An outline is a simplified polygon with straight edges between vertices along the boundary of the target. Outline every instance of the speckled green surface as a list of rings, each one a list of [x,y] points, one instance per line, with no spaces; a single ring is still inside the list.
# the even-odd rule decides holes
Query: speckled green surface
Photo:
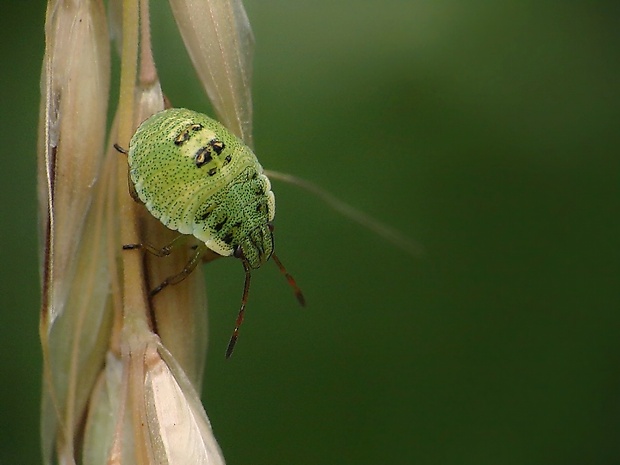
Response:
[[[183,108],[173,108],[156,114],[142,123],[131,140],[128,154],[129,172],[137,194],[148,210],[166,226],[183,234],[194,236],[219,255],[230,256],[239,247],[251,268],[258,268],[270,258],[273,250],[273,239],[269,224],[275,214],[275,202],[270,183],[255,155],[245,144],[220,124],[203,114]]]

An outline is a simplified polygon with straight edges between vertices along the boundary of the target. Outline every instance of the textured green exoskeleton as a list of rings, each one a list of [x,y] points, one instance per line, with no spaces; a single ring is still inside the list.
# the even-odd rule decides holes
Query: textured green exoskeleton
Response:
[[[139,198],[150,212],[166,226],[183,234],[191,234],[206,244],[208,248],[223,256],[231,256],[239,247],[251,268],[258,268],[269,259],[273,251],[273,237],[269,225],[275,214],[275,200],[269,181],[255,155],[243,142],[219,123],[203,114],[185,109],[173,108],[155,114],[140,125],[130,142],[128,157],[131,179]]]
[[[180,282],[194,269],[208,249],[222,256],[235,256],[243,261],[246,277],[241,306],[234,331],[226,353],[228,358],[232,353],[243,318],[250,282],[250,270],[258,268],[272,257],[290,283],[300,303],[304,306],[304,299],[293,279],[286,271],[273,251],[274,247],[271,223],[275,214],[275,200],[270,183],[255,155],[243,142],[219,123],[203,114],[180,108],[163,110],[144,121],[131,139],[128,152],[116,146],[118,150],[128,155],[129,173],[135,194],[148,210],[166,226],[184,235],[192,235],[202,242],[192,259],[180,273],[167,279],[150,293],[154,295],[168,285]],[[143,248],[159,256],[170,254],[171,246],[160,250],[147,244],[128,244],[123,249]]]

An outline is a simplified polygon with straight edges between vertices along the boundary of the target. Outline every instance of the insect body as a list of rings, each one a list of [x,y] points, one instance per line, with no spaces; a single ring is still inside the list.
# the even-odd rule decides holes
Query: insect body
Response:
[[[273,251],[273,238],[269,225],[275,214],[275,200],[270,184],[253,152],[240,140],[219,123],[202,114],[185,109],[169,109],[158,113],[143,122],[131,139],[128,156],[131,178],[137,194],[148,210],[166,226],[181,233],[194,235],[210,249],[223,256],[231,256],[239,247],[251,268],[258,268],[269,259]]]
[[[219,123],[203,114],[180,108],[172,108],[155,114],[142,123],[130,141],[128,152],[116,147],[128,156],[130,178],[138,198],[154,216],[169,228],[185,235],[193,235],[202,242],[195,255],[182,272],[166,280],[151,293],[153,295],[167,285],[179,282],[191,272],[208,249],[222,256],[234,256],[242,260],[246,274],[246,281],[237,323],[227,351],[227,358],[232,352],[244,312],[250,281],[250,270],[258,268],[272,257],[293,288],[300,303],[304,304],[303,296],[293,280],[273,253],[274,247],[271,223],[275,214],[275,200],[270,183],[255,155],[243,142]],[[135,244],[123,247],[127,249],[143,247],[151,251],[158,250],[151,246]],[[166,255],[170,251],[162,249],[159,255]]]

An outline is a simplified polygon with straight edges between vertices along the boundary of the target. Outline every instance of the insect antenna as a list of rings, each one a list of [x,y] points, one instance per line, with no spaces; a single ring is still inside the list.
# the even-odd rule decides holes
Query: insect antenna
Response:
[[[399,231],[385,224],[360,210],[357,209],[328,192],[312,182],[289,174],[271,170],[264,170],[265,174],[272,179],[277,179],[297,186],[302,188],[316,196],[337,212],[354,221],[400,248],[412,256],[421,256],[424,252],[424,247],[416,241],[404,235]]]
[[[286,269],[280,260],[274,252],[271,257],[275,263],[278,267],[280,271],[285,277],[292,288],[295,295],[297,299],[301,306],[305,306],[305,298],[301,290],[293,277]]]
[[[229,342],[226,352],[226,356],[227,360],[231,356],[237,341],[238,337],[239,329],[243,321],[244,317],[245,309],[248,297],[250,285],[250,281],[251,277],[250,267],[247,261],[244,258],[242,261],[244,267],[245,273],[245,280],[240,309],[236,320],[236,324]]]

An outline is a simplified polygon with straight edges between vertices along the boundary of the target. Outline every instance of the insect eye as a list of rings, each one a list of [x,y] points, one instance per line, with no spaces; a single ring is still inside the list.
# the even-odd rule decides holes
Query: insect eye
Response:
[[[235,249],[233,255],[235,258],[239,258],[240,259],[244,257],[243,252],[243,251],[240,245],[238,245]]]
[[[191,130],[195,132],[199,131],[203,129],[203,125],[201,124],[195,124],[191,126]]]

